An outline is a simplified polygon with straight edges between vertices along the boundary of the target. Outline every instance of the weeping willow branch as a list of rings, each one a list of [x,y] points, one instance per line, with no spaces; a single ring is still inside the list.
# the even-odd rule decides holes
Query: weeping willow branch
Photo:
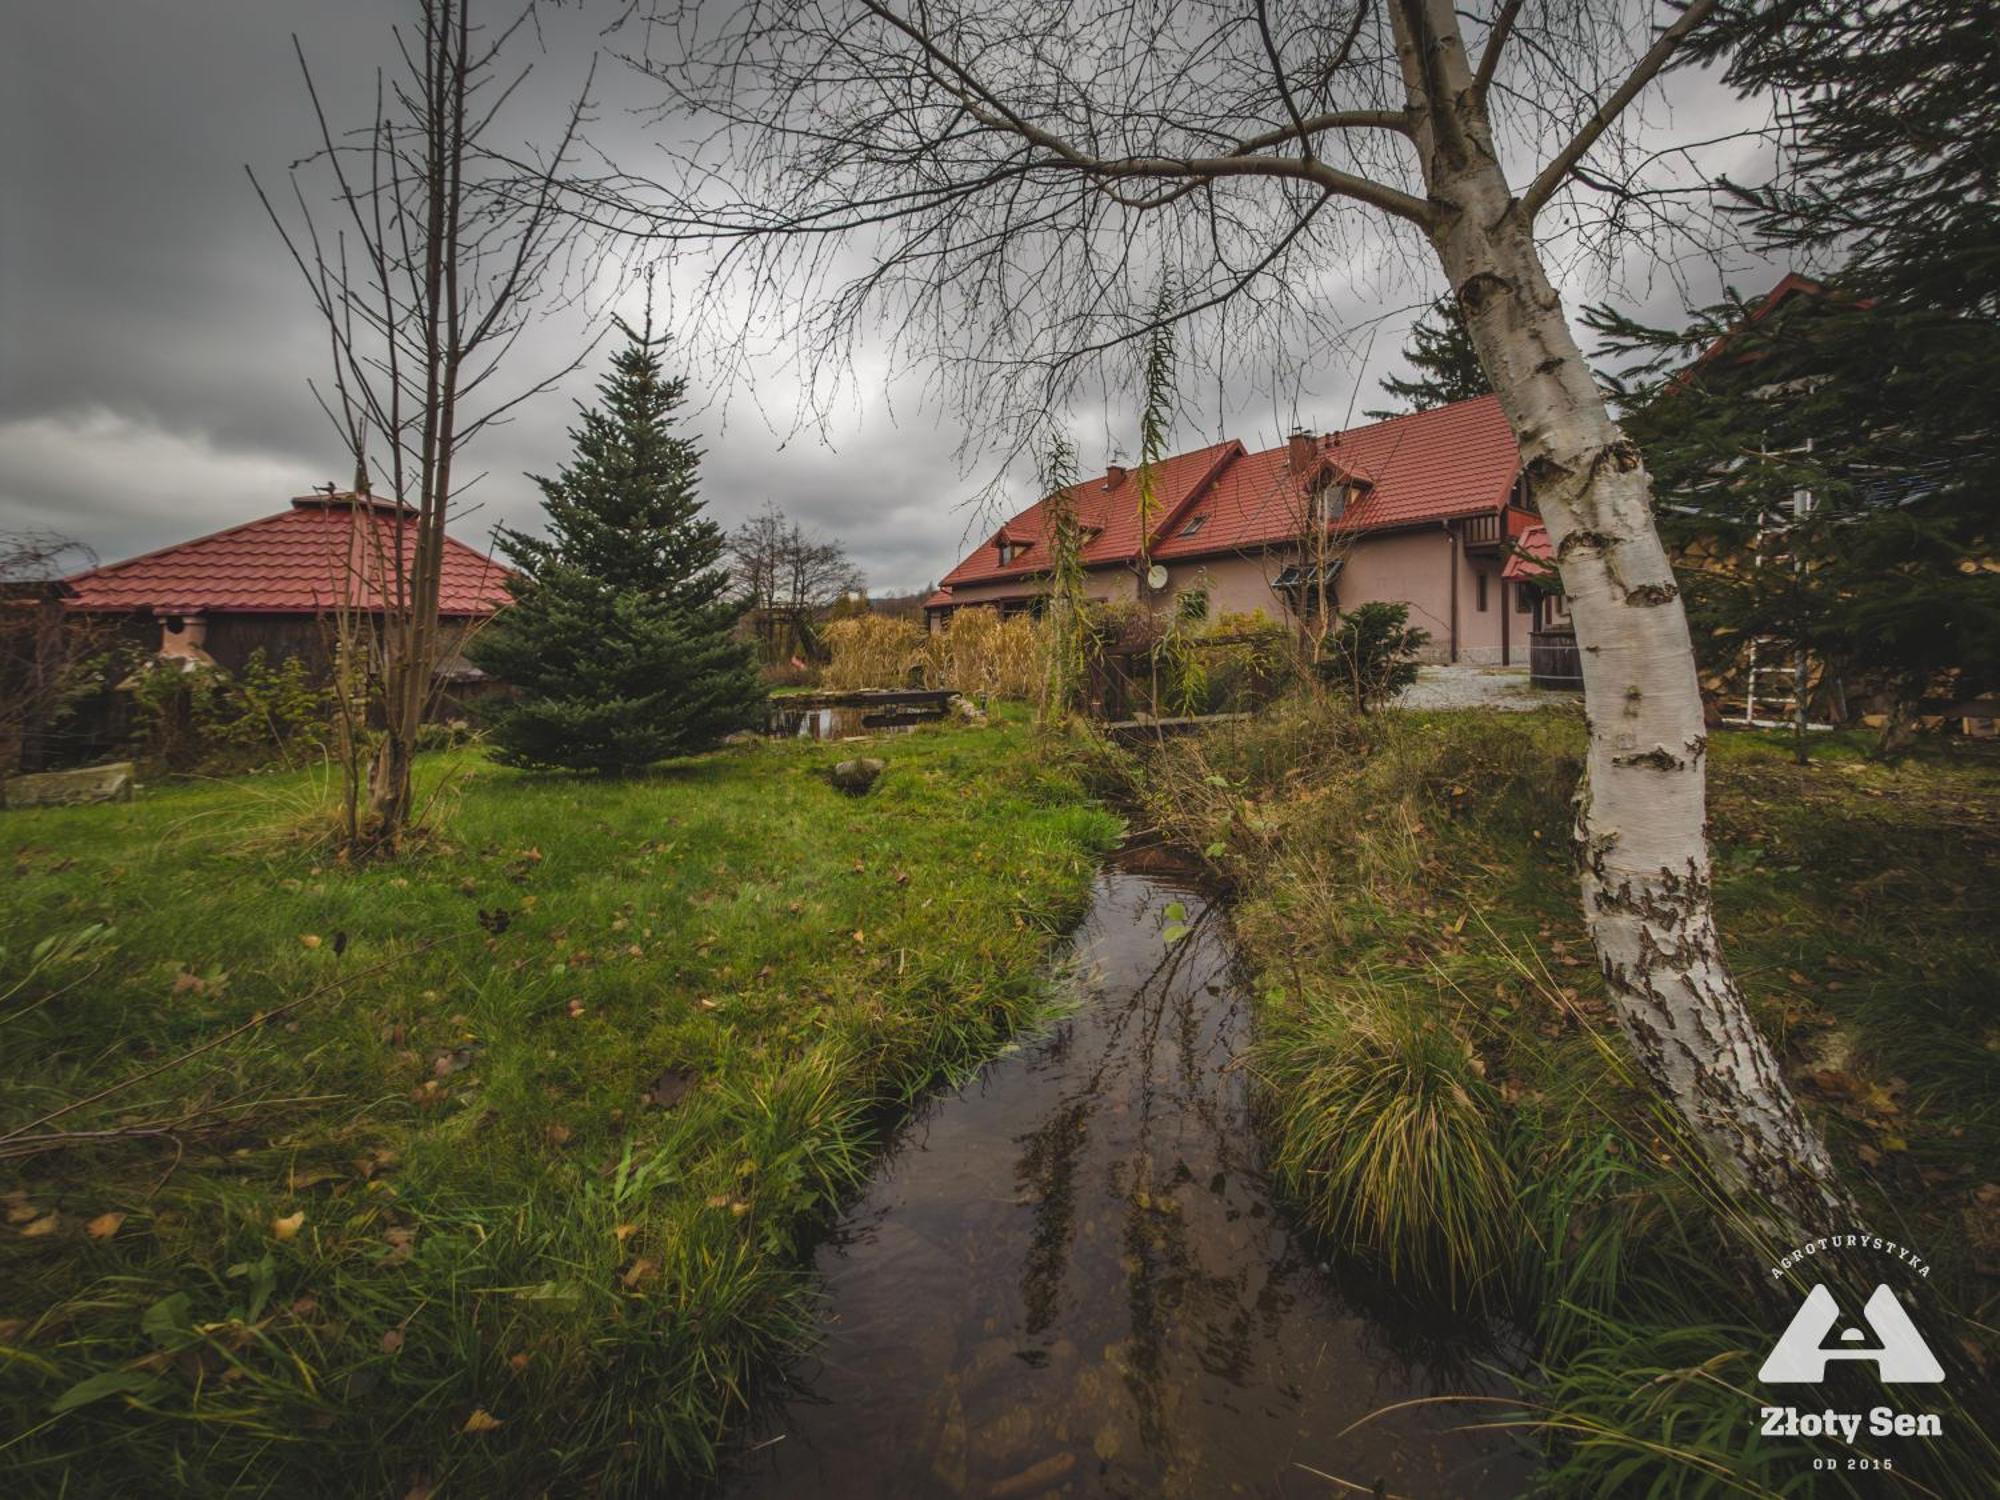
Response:
[[[1140,422],[1140,455],[1136,478],[1138,497],[1138,564],[1141,598],[1145,593],[1153,531],[1159,517],[1156,467],[1166,454],[1170,426],[1177,398],[1176,291],[1171,275],[1162,284],[1154,300],[1142,374],[1142,400]]]
[[[1074,445],[1059,435],[1052,443],[1044,468],[1046,535],[1048,539],[1050,562],[1048,604],[1043,632],[1047,662],[1040,718],[1044,724],[1060,723],[1084,706],[1092,634],[1085,593],[1081,530],[1076,516],[1072,488],[1078,480]]]

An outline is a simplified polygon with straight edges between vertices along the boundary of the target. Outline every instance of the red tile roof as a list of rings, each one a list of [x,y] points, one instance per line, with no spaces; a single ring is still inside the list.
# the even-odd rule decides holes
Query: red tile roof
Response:
[[[1548,564],[1553,559],[1553,549],[1545,525],[1535,524],[1522,531],[1513,540],[1515,551],[1508,556],[1502,570],[1502,579],[1521,580],[1536,578],[1549,571]]]
[[[414,522],[391,502],[315,494],[294,499],[290,509],[200,538],[71,576],[71,607],[85,611],[183,613],[316,613],[337,606],[377,610],[384,608],[383,580],[394,577],[399,541],[405,558],[414,544]],[[507,568],[447,536],[442,567],[440,613],[449,616],[485,616],[507,603]]]
[[[1067,488],[1077,520],[1087,536],[1081,554],[1086,567],[1109,565],[1134,556],[1137,550],[1139,489],[1137,472],[1120,468]],[[1044,532],[1047,502],[1045,498],[1012,518],[940,581],[942,590],[961,584],[1033,577],[1049,567]],[[1156,531],[1243,451],[1239,443],[1231,441],[1166,459],[1155,467]],[[1001,565],[996,544],[1003,540],[1022,546],[1013,563]]]
[[[1360,494],[1334,528],[1347,532],[1385,531],[1503,509],[1519,469],[1518,448],[1496,397],[1486,396],[1316,439],[1318,462],[1309,473],[1330,469],[1361,484]],[[1167,459],[1155,471],[1160,517],[1149,552],[1162,561],[1261,547],[1297,537],[1305,509],[1301,476],[1290,462],[1290,445],[1252,454],[1234,440]],[[1116,469],[1105,476],[1069,488],[1080,523],[1096,530],[1082,552],[1086,568],[1130,561],[1138,550],[1136,475]],[[1016,516],[946,575],[941,586],[1030,578],[1047,569],[1046,549],[1041,545],[1045,500]],[[1003,539],[1028,544],[1009,566],[1000,565],[996,543]]]

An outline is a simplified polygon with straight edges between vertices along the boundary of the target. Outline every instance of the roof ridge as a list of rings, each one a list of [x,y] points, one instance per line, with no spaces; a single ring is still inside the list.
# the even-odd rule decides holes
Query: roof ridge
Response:
[[[371,609],[387,607],[388,585],[380,563],[385,545],[402,554],[418,517],[371,503],[294,506],[75,573],[62,580],[76,608],[125,612],[275,609],[318,613],[350,597]],[[440,558],[441,614],[485,613],[500,605],[511,568],[445,530]]]

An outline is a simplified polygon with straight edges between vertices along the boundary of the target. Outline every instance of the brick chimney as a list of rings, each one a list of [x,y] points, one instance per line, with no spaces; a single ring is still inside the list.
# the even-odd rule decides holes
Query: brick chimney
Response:
[[[1125,466],[1121,464],[1108,465],[1104,489],[1108,491],[1118,488],[1126,480],[1128,472]]]
[[[1288,466],[1294,474],[1302,474],[1311,466],[1319,452],[1319,439],[1308,430],[1294,430],[1288,438]]]

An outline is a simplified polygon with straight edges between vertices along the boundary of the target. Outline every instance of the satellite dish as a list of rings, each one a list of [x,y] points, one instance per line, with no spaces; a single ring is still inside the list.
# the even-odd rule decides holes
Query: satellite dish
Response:
[[[1146,577],[1147,586],[1156,591],[1164,588],[1167,584],[1169,575],[1166,567],[1156,563],[1151,566]]]

